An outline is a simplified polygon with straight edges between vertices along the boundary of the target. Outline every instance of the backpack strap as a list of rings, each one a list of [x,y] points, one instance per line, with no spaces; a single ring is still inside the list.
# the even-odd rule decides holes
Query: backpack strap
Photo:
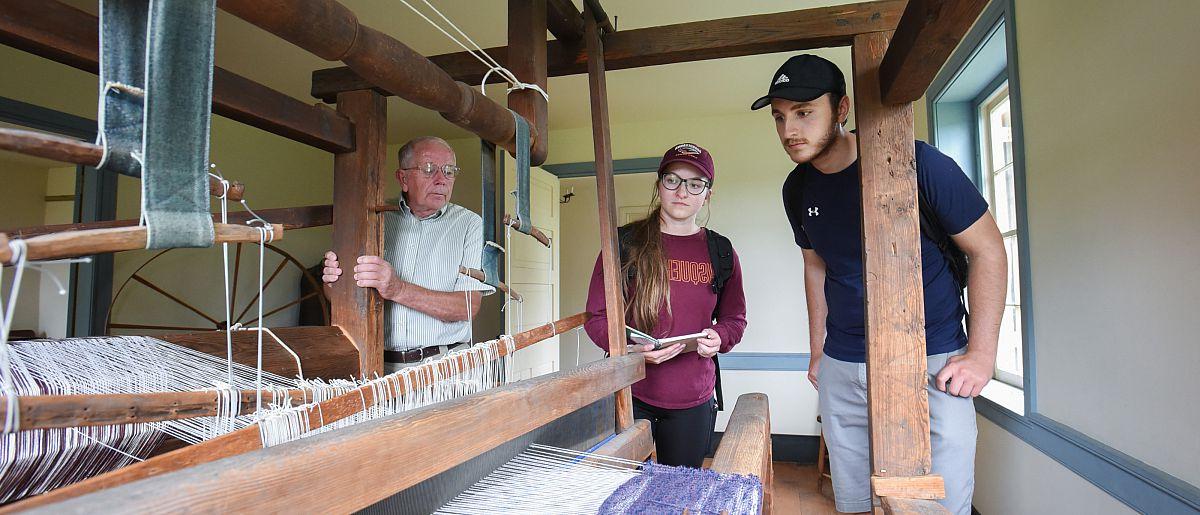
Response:
[[[733,274],[734,265],[733,258],[733,249],[731,241],[726,237],[710,229],[706,228],[707,235],[706,240],[711,264],[714,270],[714,277],[712,283],[712,290],[718,297],[718,301],[725,284]]]
[[[734,270],[733,249],[731,241],[726,237],[713,230],[706,228],[706,240],[711,264],[714,271],[714,276],[712,282],[712,290],[717,296],[717,305],[714,309],[713,318],[716,318],[717,310],[719,306],[721,294],[726,283],[732,275]],[[714,355],[712,359],[715,367],[715,389],[716,411],[723,411],[724,407],[719,357]]]

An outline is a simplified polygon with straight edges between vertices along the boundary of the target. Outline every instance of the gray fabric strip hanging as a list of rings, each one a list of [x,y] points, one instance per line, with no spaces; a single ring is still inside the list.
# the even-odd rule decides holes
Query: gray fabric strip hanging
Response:
[[[209,211],[207,170],[210,130],[215,0],[101,0],[101,86],[102,94],[100,143],[106,150],[100,168],[142,177],[142,216],[148,228],[147,248],[210,247],[215,235]]]
[[[516,172],[517,180],[517,213],[519,224],[515,229],[526,234],[530,234],[533,227],[530,212],[530,130],[527,122],[521,115],[511,111],[516,124],[516,158],[517,168]]]

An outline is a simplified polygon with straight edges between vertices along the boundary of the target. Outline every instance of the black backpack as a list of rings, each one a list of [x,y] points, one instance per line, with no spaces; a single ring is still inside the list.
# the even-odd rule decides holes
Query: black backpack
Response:
[[[714,309],[712,319],[716,318],[717,311],[724,286],[732,275],[734,270],[733,249],[731,241],[726,237],[706,227],[706,240],[710,261],[714,271],[714,275],[711,285],[712,289],[718,300],[718,305]],[[628,250],[632,242],[633,235],[632,224],[627,224],[618,228],[618,242],[621,266],[623,269],[630,259]],[[721,385],[721,377],[718,356],[713,356],[716,376],[715,390],[716,396],[716,406],[718,411],[723,411],[723,397]],[[633,267],[629,267],[626,279],[627,283],[633,279],[636,272]]]
[[[967,256],[953,240],[942,225],[936,213],[925,197],[918,190],[919,218],[920,232],[934,242],[944,258],[958,289],[961,298],[967,285],[968,269],[969,265]],[[804,185],[808,172],[807,168],[801,176],[800,186],[797,197],[803,200]],[[964,301],[964,310],[966,305]]]

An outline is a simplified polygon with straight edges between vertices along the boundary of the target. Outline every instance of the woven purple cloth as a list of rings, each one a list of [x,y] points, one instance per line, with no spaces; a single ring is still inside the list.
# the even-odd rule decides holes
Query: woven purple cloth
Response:
[[[685,508],[690,514],[756,514],[760,512],[763,491],[761,481],[758,477],[718,473],[711,470],[669,466],[646,462],[643,473],[620,486],[600,507],[599,514],[681,514]]]

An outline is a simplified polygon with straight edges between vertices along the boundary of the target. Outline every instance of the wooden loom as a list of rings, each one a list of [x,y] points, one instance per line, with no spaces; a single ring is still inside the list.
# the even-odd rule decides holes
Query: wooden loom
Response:
[[[924,395],[924,341],[911,108],[986,3],[982,0],[891,0],[613,32],[596,0],[586,0],[582,15],[568,0],[509,0],[509,46],[487,50],[523,80],[545,87],[547,77],[587,72],[590,79],[606,301],[609,312],[623,312],[615,240],[616,220],[604,70],[833,46],[851,46],[862,173],[873,487],[887,512],[934,512],[943,493],[940,478],[931,475],[927,404]],[[6,508],[72,510],[304,508],[343,511],[360,510],[407,488],[439,481],[439,475],[610,396],[616,436],[598,451],[640,460],[652,448],[646,423],[633,424],[628,385],[644,374],[640,358],[625,356],[623,320],[609,319],[611,357],[575,371],[545,376],[462,399],[268,449],[243,431],[167,454]],[[378,254],[379,216],[386,157],[385,95],[395,95],[432,110],[489,141],[514,152],[514,122],[506,110],[471,87],[484,73],[465,52],[424,58],[393,38],[360,24],[353,14],[334,0],[222,0],[219,7],[326,59],[343,61],[348,67],[313,72],[313,96],[337,103],[337,111],[311,106],[219,68],[214,73],[213,112],[335,153],[334,205],[278,210],[272,214],[295,229],[334,223],[334,251],[344,255]],[[288,337],[306,361],[323,362],[329,374],[369,374],[382,369],[382,300],[343,281],[332,287],[333,328],[295,328]],[[93,16],[60,3],[13,0],[0,15],[0,42],[88,71],[97,69],[97,22]],[[51,406],[42,415],[61,424],[121,422],[203,415],[215,402],[179,394],[133,398],[59,399],[71,407]],[[769,426],[765,396],[749,394],[740,398],[713,468],[762,476],[770,510]],[[124,229],[103,248],[91,243],[123,223],[100,222],[29,240],[45,257],[139,248],[137,229]],[[83,164],[95,162],[95,149],[22,131],[2,131],[0,148]],[[514,91],[508,106],[531,122],[533,164],[544,162],[547,146],[546,101],[533,91]],[[180,338],[202,350],[224,340],[219,333]],[[79,415],[80,402],[89,407],[110,406],[109,418]],[[556,334],[581,321],[569,319],[536,330]],[[431,455],[429,441],[453,442]],[[348,411],[360,402],[356,396],[340,403]],[[321,471],[324,482],[305,481]],[[558,40],[545,42],[547,28]]]

